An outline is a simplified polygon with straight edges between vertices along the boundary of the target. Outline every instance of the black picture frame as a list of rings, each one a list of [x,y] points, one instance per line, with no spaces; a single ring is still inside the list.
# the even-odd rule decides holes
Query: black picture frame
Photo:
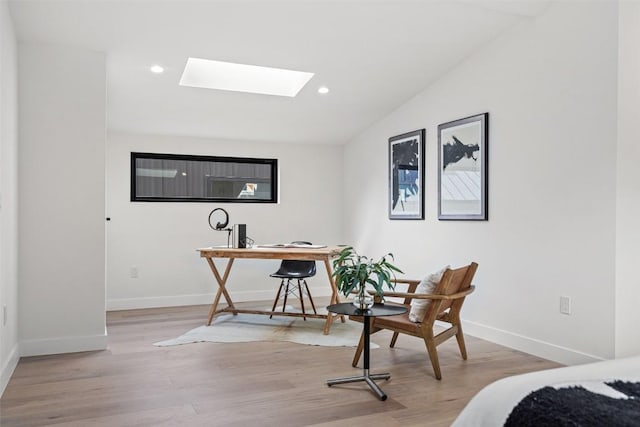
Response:
[[[438,125],[438,220],[469,220],[488,221],[488,153],[489,131],[489,113],[480,114]]]
[[[389,201],[388,205],[389,219],[394,220],[424,220],[425,156],[425,128],[389,138]]]

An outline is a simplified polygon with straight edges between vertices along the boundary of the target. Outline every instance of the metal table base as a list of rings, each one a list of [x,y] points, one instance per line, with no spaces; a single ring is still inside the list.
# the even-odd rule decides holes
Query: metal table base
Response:
[[[370,387],[378,396],[381,401],[385,401],[387,399],[387,395],[383,391],[373,380],[379,379],[383,379],[387,380],[391,378],[389,373],[369,374],[368,369],[364,369],[363,375],[359,376],[346,377],[342,378],[331,379],[327,381],[328,386],[339,384],[350,383],[354,382],[365,381]]]
[[[364,381],[368,384],[371,389],[375,392],[380,400],[384,402],[387,398],[387,396],[382,390],[374,381],[375,380],[383,379],[388,380],[391,378],[389,373],[369,374],[370,351],[370,317],[365,314],[363,324],[364,322],[363,332],[364,342],[364,346],[363,350],[364,354],[364,362],[363,375],[331,379],[326,382],[329,387],[333,385]]]

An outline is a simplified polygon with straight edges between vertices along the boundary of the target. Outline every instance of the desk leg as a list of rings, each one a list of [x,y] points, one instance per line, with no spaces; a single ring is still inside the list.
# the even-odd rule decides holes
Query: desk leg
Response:
[[[340,302],[337,287],[334,280],[332,273],[332,269],[328,257],[322,261],[324,261],[326,271],[328,275],[328,279],[331,287],[331,292],[330,304],[336,304]],[[331,312],[327,313],[327,317],[324,329],[324,335],[328,335],[334,316]],[[342,323],[344,323],[345,319],[344,315],[340,315]]]
[[[373,380],[380,379],[388,380],[390,377],[390,373],[371,374],[369,373],[370,339],[370,323],[372,319],[368,316],[364,316],[363,322],[364,324],[363,328],[364,344],[364,362],[363,375],[357,376],[333,379],[327,381],[328,386],[347,383],[365,381],[376,394],[381,401],[385,401],[387,399],[387,395],[382,390]]]
[[[235,309],[234,305],[228,292],[226,289],[226,283],[235,258],[229,258],[223,277],[221,277],[215,264],[212,258],[206,258],[207,261],[218,284],[218,289],[215,297],[210,309],[207,324],[205,325],[210,326],[214,315],[215,315],[221,295],[223,295],[229,307]]]

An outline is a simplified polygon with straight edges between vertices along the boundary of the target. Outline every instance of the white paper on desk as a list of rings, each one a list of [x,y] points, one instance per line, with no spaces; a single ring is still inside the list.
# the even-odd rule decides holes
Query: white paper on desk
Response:
[[[259,248],[291,248],[312,249],[316,249],[325,248],[328,246],[324,245],[317,245],[297,244],[260,244],[256,246]]]

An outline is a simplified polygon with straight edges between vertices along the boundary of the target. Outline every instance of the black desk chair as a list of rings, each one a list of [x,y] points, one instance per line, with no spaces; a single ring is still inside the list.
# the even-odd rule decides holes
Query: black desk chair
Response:
[[[306,279],[316,274],[316,261],[291,260],[282,260],[279,270],[269,276],[282,279],[271,311],[275,311],[277,305],[282,293],[284,296],[284,301],[282,307],[282,312],[285,312],[288,295],[295,295],[300,300],[302,313],[306,314],[304,303],[304,293],[309,299],[315,315],[317,312],[307,284]],[[292,244],[311,245],[312,243],[304,241],[296,241]],[[292,280],[297,280],[296,284],[292,283]],[[306,320],[305,316],[302,317]]]

